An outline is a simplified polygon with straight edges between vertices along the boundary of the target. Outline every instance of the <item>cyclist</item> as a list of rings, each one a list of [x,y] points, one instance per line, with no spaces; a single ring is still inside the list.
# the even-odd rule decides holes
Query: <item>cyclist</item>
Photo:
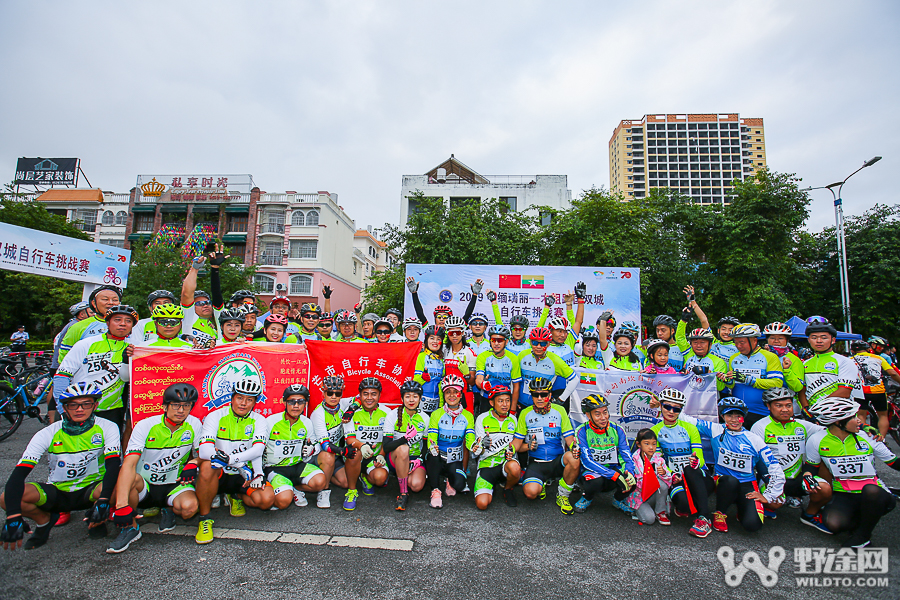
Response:
[[[61,512],[88,509],[87,518],[90,538],[102,538],[106,536],[106,523],[110,509],[109,500],[113,492],[120,467],[120,442],[119,431],[116,425],[95,415],[93,411],[102,392],[95,386],[86,382],[78,382],[68,387],[58,399],[63,410],[61,420],[38,431],[32,438],[6,484],[5,492],[0,497],[0,505],[6,512],[6,520],[0,532],[0,541],[4,549],[15,549],[22,546],[23,534],[32,531],[23,518],[34,520],[37,526],[35,532],[24,544],[25,550],[36,549],[48,541],[50,531],[59,518]],[[26,483],[26,479],[45,454],[50,454],[48,483]]]
[[[138,321],[138,312],[128,305],[117,305],[107,309],[105,317],[108,329],[105,333],[85,338],[77,342],[66,355],[54,378],[54,392],[57,402],[71,383],[88,382],[101,391],[101,397],[98,404],[92,409],[96,416],[113,422],[122,428],[126,420],[123,396],[125,385],[129,378],[129,368],[125,366],[133,352],[134,347],[128,341],[133,328]]]
[[[380,317],[376,320],[374,328],[375,340],[378,343],[389,343],[394,341],[394,329],[391,321],[384,317]]]
[[[443,351],[445,374],[453,374],[459,376],[467,382],[467,388],[464,392],[463,406],[474,407],[474,398],[471,388],[476,382],[477,358],[475,351],[469,346],[464,334],[465,324],[463,318],[451,316],[446,319],[446,338]]]
[[[613,335],[613,346],[607,346],[606,354],[604,358],[608,370],[639,371],[643,370],[643,362],[635,347],[635,338],[634,334],[631,330],[620,327]],[[612,352],[608,351],[612,347]]]
[[[358,320],[357,315],[350,311],[342,310],[335,314],[334,320],[337,325],[339,334],[336,341],[343,342],[365,342],[366,340],[357,335],[356,325]]]
[[[407,317],[403,323],[402,328],[404,339],[400,341],[418,342],[422,329],[422,324],[416,317]]]
[[[291,307],[291,302],[288,296],[282,295],[275,295],[269,304],[269,314],[260,316],[262,321],[257,322],[257,327],[265,327],[265,319],[271,315],[283,315],[287,321],[284,333],[285,343],[292,343],[285,340],[288,336],[293,335],[297,343],[310,339],[318,339],[318,335],[315,329],[318,319],[318,315],[321,311],[317,305],[305,302],[301,307],[301,327],[286,318]]]
[[[575,367],[578,359],[575,352],[575,348],[577,340],[577,334],[573,328],[570,328],[568,320],[562,317],[555,317],[550,319],[549,326],[551,334],[551,342],[547,350],[559,357],[564,363],[570,367]],[[564,380],[556,379],[553,385],[553,390],[554,398],[558,399],[566,387]]]
[[[259,310],[255,305],[246,303],[238,307],[244,312],[244,322],[242,326],[242,335],[247,338],[248,342],[249,341],[255,338],[257,326],[257,318],[259,314]]]
[[[524,476],[523,494],[530,499],[545,498],[547,483],[558,479],[557,504],[563,514],[570,515],[575,512],[568,499],[580,472],[579,448],[575,443],[574,431],[568,416],[560,405],[551,402],[552,385],[549,380],[539,377],[530,381],[530,389],[533,405],[519,412],[515,436],[517,451],[528,451],[529,459]]]
[[[789,343],[792,333],[792,329],[784,323],[774,322],[767,325],[763,331],[767,341],[766,349],[774,354],[781,360],[785,384],[793,396],[803,388],[805,372],[802,361],[791,350]],[[794,415],[800,415],[799,403],[794,399]]]
[[[316,466],[314,457],[318,446],[314,439],[312,423],[304,414],[308,405],[310,390],[303,384],[291,384],[284,389],[282,398],[285,408],[283,412],[274,414],[266,418],[266,427],[268,431],[268,439],[263,457],[263,468],[267,481],[271,484],[275,496],[274,505],[281,510],[288,508],[292,500],[297,507],[307,506],[306,492],[318,493],[326,487],[328,482],[323,471]]]
[[[387,414],[379,405],[382,388],[381,382],[375,377],[364,377],[359,384],[359,399],[352,402],[342,416],[346,444],[356,449],[355,455],[345,460],[345,471],[348,487],[343,506],[344,510],[354,510],[358,501],[357,481],[364,495],[373,496],[375,487],[382,487],[387,484],[388,474],[386,462],[382,451],[383,431]]]
[[[475,352],[476,356],[483,352],[490,350],[490,343],[489,338],[485,336],[486,331],[488,327],[488,321],[486,316],[482,313],[474,313],[468,321],[469,331],[467,342],[469,347]]]
[[[900,384],[900,376],[894,368],[881,355],[869,351],[869,346],[865,341],[854,342],[851,347],[854,353],[853,359],[859,369],[865,401],[867,405],[871,406],[876,412],[878,419],[878,429],[882,437],[887,434],[889,425],[887,413],[887,398],[884,380],[889,377]],[[861,419],[865,417],[860,413]]]
[[[54,345],[53,354],[50,367],[50,375],[54,376],[59,368],[60,362],[59,355],[61,343],[70,327],[74,324],[93,316],[93,312],[88,301],[81,301],[69,307],[70,313],[73,317],[54,338]],[[54,423],[59,415],[56,405],[55,400],[52,395],[48,397],[48,423]]]
[[[476,479],[474,490],[476,505],[479,510],[486,510],[492,502],[494,485],[504,484],[504,500],[509,507],[517,506],[513,488],[520,479],[521,469],[513,443],[517,424],[516,419],[510,412],[512,397],[511,391],[505,386],[499,385],[491,389],[490,396],[491,410],[482,414],[476,419],[474,435],[471,442],[467,441],[467,446],[472,457],[478,459]]]
[[[428,320],[425,314],[418,296],[419,283],[412,277],[406,277],[406,284],[411,294],[414,308],[416,315],[424,325],[428,325]],[[469,320],[483,288],[483,281],[478,279],[470,287],[472,292],[471,297],[463,316],[463,321]],[[445,305],[440,305],[434,309],[434,326],[441,328],[446,328],[445,322],[448,318],[454,316],[451,308]]]
[[[668,352],[668,363],[677,371],[682,370],[684,362],[682,351],[678,346],[675,336],[678,324],[673,317],[666,315],[659,315],[654,319],[653,324],[654,330],[656,334],[656,338],[665,342],[669,345]]]
[[[876,473],[874,458],[878,457],[894,470],[900,470],[900,461],[883,442],[878,442],[860,430],[861,423],[857,416],[860,404],[848,398],[828,396],[815,402],[812,411],[818,421],[828,429],[812,434],[807,444],[807,459],[812,466],[821,468],[824,464],[832,481],[833,495],[831,502],[822,509],[822,516],[828,531],[832,533],[851,532],[850,538],[843,542],[842,547],[859,548],[868,546],[874,529],[883,516],[895,508],[896,500]]]
[[[530,349],[530,343],[526,335],[529,328],[529,321],[527,316],[521,314],[512,316],[509,322],[511,336],[507,344],[507,349],[518,356],[521,353]],[[499,314],[497,310],[494,315]]]
[[[384,317],[391,325],[393,332],[390,338],[390,342],[403,342],[408,340],[404,336],[399,333],[401,330],[401,324],[403,320],[403,314],[398,308],[389,308],[386,312]]]
[[[245,312],[243,308],[226,308],[219,313],[218,318],[221,331],[219,339],[219,344],[225,344],[244,341],[245,339],[243,335],[242,329],[245,318]]]
[[[517,403],[522,377],[518,357],[506,348],[510,332],[506,326],[500,325],[493,325],[488,329],[490,349],[479,354],[476,363],[476,375],[475,384],[478,389],[484,392],[477,394],[478,404],[474,408],[478,415],[491,409],[487,395],[492,385],[504,385],[512,390],[513,404]]]
[[[783,386],[785,382],[780,359],[774,354],[759,347],[760,328],[755,324],[745,323],[739,325],[732,330],[731,335],[738,350],[737,354],[732,355],[728,361],[728,372],[726,376],[726,383],[731,390],[732,395],[743,400],[747,408],[745,415],[746,425],[751,427],[755,422],[770,414],[762,400],[763,391]]]
[[[216,316],[211,295],[204,291],[196,289],[199,270],[208,259],[203,256],[198,256],[193,259],[191,266],[183,283],[181,291],[180,303],[185,312],[184,331],[200,342],[200,347],[213,347],[219,336],[216,324]],[[209,261],[211,277],[218,279],[218,265],[216,265],[216,253],[212,253]],[[224,255],[218,253],[221,257],[224,263]],[[221,311],[221,303],[218,307]]]
[[[877,336],[871,336],[867,341],[871,351],[874,354],[882,356],[889,364],[894,364],[892,357],[888,352],[890,347],[887,341],[883,337]]]
[[[361,331],[357,331],[362,337],[363,341],[370,343],[373,343],[377,341],[374,334],[375,324],[381,318],[375,313],[366,313],[362,319],[361,324]]]
[[[245,505],[267,511],[274,503],[274,492],[271,485],[266,482],[263,472],[263,455],[269,435],[265,418],[253,409],[264,391],[260,382],[256,377],[247,377],[234,383],[230,404],[210,412],[203,421],[198,453],[201,461],[195,486],[199,505],[200,521],[195,539],[198,544],[206,544],[213,541],[213,520],[209,516],[213,497],[220,493],[231,494],[230,514],[234,517],[244,516],[246,512]]]
[[[129,440],[116,485],[116,502],[111,521],[119,528],[119,535],[107,549],[107,553],[121,553],[128,549],[131,543],[142,537],[135,509],[142,507],[161,507],[158,531],[163,532],[174,529],[176,515],[187,521],[197,512],[198,502],[194,487],[200,460],[191,456],[199,442],[202,426],[200,421],[190,414],[199,396],[195,386],[183,383],[169,385],[163,392],[163,414],[143,419],[135,425]]]
[[[87,318],[71,326],[61,340],[59,354],[59,361],[61,364],[66,355],[76,342],[84,338],[105,333],[108,329],[104,316],[109,307],[121,304],[122,290],[116,286],[108,285],[103,285],[94,289],[89,296],[88,303],[93,312],[93,317]]]
[[[558,377],[566,381],[566,386],[557,399],[568,410],[568,401],[578,382],[575,371],[555,354],[548,352],[547,348],[551,340],[551,331],[543,327],[538,327],[531,330],[528,337],[532,348],[520,354],[518,358],[522,376],[522,383],[519,396],[512,406],[512,412],[517,412],[518,406],[528,407],[533,404],[530,394],[530,382],[539,376],[554,382]]]
[[[613,506],[631,515],[634,511],[623,502],[636,485],[635,468],[625,431],[618,425],[610,421],[608,400],[600,394],[590,394],[581,401],[581,411],[588,420],[577,429],[575,443],[580,449],[581,475],[584,496],[576,502],[574,509],[579,513],[584,513],[592,503],[596,494],[615,490]]]
[[[579,343],[575,346],[576,354],[578,357],[578,367],[600,370],[606,369],[600,346],[602,342],[608,348],[608,343],[604,335],[601,341],[601,335],[597,328],[589,326],[581,331]],[[590,375],[590,379],[586,382],[592,383],[596,380]],[[581,379],[584,380],[584,374]]]
[[[429,452],[425,457],[425,466],[428,483],[431,488],[431,508],[442,509],[441,479],[446,476],[446,492],[449,498],[466,489],[467,479],[464,464],[466,460],[466,448],[470,446],[474,440],[474,418],[471,412],[464,409],[461,404],[462,394],[465,384],[461,378],[451,375],[440,380],[444,404],[430,415],[427,439]],[[407,380],[401,387],[401,394],[412,393],[422,395],[422,387],[418,382]]]
[[[229,300],[229,304],[233,307],[244,307],[252,305],[255,306],[256,298],[254,293],[250,290],[242,289],[233,293]]]
[[[262,332],[263,338],[257,340],[262,342],[283,343],[293,344],[298,343],[295,335],[286,332],[290,324],[286,316],[282,314],[273,313],[265,318]]]
[[[716,336],[719,340],[713,346],[711,353],[716,356],[727,362],[734,354],[739,353],[731,332],[741,323],[736,317],[730,316],[725,316],[720,319],[717,324]],[[699,307],[695,306],[694,310],[699,315]]]
[[[445,374],[445,365],[442,350],[444,330],[430,325],[425,330],[425,339],[422,351],[418,355],[415,368],[414,380],[423,386],[423,394],[421,402],[421,411],[430,414],[437,409],[440,403],[440,382]]]
[[[632,341],[632,350],[639,359],[642,364],[646,362],[646,356],[642,348],[636,345],[640,337],[640,326],[636,323],[632,321],[625,321],[615,331],[617,335],[620,332],[625,333],[630,333]],[[610,335],[613,330],[608,328],[607,332],[613,341],[615,339],[616,335]]]
[[[192,348],[195,344],[180,337],[184,316],[184,311],[182,307],[173,303],[163,303],[154,308],[151,315],[156,333],[138,344],[141,346],[150,347]]]
[[[683,336],[690,349],[684,353],[684,372],[697,375],[714,374],[716,378],[717,389],[720,394],[724,391],[726,376],[729,369],[726,363],[716,355],[711,354],[711,348],[715,340],[714,336],[709,329],[699,328],[691,331],[689,336]]]
[[[659,447],[668,467],[673,474],[670,496],[677,516],[684,517],[696,516],[688,533],[694,537],[705,538],[711,533],[711,515],[709,507],[709,497],[713,492],[715,487],[712,478],[708,477],[703,453],[701,436],[696,426],[680,418],[686,402],[685,393],[673,388],[664,388],[650,404],[652,408],[660,407],[662,420],[651,428],[657,436]]]
[[[316,464],[325,473],[326,481],[347,489],[348,483],[345,467],[345,459],[355,457],[356,449],[346,444],[342,416],[350,404],[350,398],[343,399],[344,381],[340,376],[326,376],[322,382],[323,401],[316,407],[311,416],[315,441],[319,444],[319,450],[316,456]],[[330,508],[330,500],[331,490],[327,487],[317,493],[317,508]]]
[[[853,360],[834,352],[833,348],[837,335],[836,329],[824,317],[814,316],[807,319],[806,335],[814,355],[804,362],[804,387],[797,395],[804,414],[809,414],[809,410],[818,400],[828,397],[849,398],[859,380],[859,369]]]
[[[770,411],[770,415],[759,420],[752,426],[751,431],[763,439],[781,466],[786,478],[784,487],[785,505],[790,508],[801,508],[801,496],[809,495],[808,509],[801,513],[801,519],[804,523],[829,533],[825,528],[819,511],[832,498],[832,488],[825,479],[814,477],[816,470],[804,467],[804,456],[808,439],[814,434],[826,428],[803,420],[795,420],[793,416],[793,395],[789,389],[782,387],[764,391],[763,399]],[[762,504],[769,514],[774,509],[767,501]]]
[[[319,320],[316,331],[317,331],[320,340],[333,341],[334,337],[333,332],[334,320],[332,315],[326,312]]]
[[[644,369],[644,373],[655,374],[674,374],[680,372],[669,361],[669,352],[672,348],[667,341],[660,339],[650,339],[646,341],[646,348],[648,359],[647,365]]]
[[[140,320],[134,329],[133,334],[134,341],[139,344],[148,341],[157,334],[157,328],[152,315],[155,308],[165,304],[175,304],[176,300],[174,295],[171,291],[165,290],[155,290],[148,295],[147,302],[147,306],[152,316]]]
[[[401,405],[387,414],[383,424],[384,440],[384,450],[388,455],[391,466],[397,476],[400,492],[396,500],[396,511],[406,511],[410,491],[418,492],[423,489],[426,479],[423,450],[424,440],[428,432],[429,416],[419,410],[421,397],[414,389],[403,394]],[[365,378],[375,380],[371,385],[378,384],[378,391],[381,392],[381,384],[376,378]]]

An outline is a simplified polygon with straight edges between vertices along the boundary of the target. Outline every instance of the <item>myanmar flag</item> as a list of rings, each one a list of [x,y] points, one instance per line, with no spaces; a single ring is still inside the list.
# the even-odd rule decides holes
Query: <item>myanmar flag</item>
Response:
[[[521,282],[521,276],[517,275],[499,275],[499,288],[514,289],[518,289],[522,287]]]
[[[522,276],[522,288],[529,289],[544,289],[544,277],[539,275],[528,275],[526,276]]]

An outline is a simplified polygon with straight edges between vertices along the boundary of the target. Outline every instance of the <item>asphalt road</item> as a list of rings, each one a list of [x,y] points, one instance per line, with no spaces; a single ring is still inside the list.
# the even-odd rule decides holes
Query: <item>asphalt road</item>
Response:
[[[889,587],[797,589],[793,549],[804,547],[837,548],[843,538],[824,535],[799,523],[799,511],[784,509],[757,534],[745,534],[732,518],[729,534],[713,533],[703,541],[688,536],[689,520],[673,518],[673,527],[641,526],[610,506],[610,495],[596,499],[588,514],[562,516],[551,497],[542,502],[526,502],[518,488],[519,507],[507,508],[499,495],[490,510],[480,514],[469,494],[445,500],[443,511],[430,509],[426,493],[415,494],[406,513],[394,512],[392,502],[398,491],[395,479],[373,497],[362,497],[355,512],[341,510],[342,491],[334,491],[331,510],[316,509],[312,496],[308,507],[266,513],[249,509],[245,518],[230,518],[227,507],[214,510],[216,530],[237,538],[259,537],[274,541],[219,539],[206,546],[195,545],[196,517],[182,531],[190,535],[157,534],[155,517],[143,525],[144,536],[122,555],[106,555],[107,540],[90,540],[80,521],[53,530],[49,544],[35,551],[0,552],[0,600],[51,598],[55,600],[148,598],[163,599],[326,598],[561,598],[575,600],[598,598],[694,599],[703,597],[757,599],[897,598],[900,594],[900,509],[882,519],[872,544],[889,550]],[[764,587],[755,572],[747,572],[739,586],[730,588],[716,554],[722,545],[732,546],[739,561],[746,551],[756,551],[767,565],[770,547],[782,546],[787,552],[775,587]],[[0,480],[4,481],[39,423],[28,419],[14,436],[0,444]],[[339,536],[400,540],[411,545],[411,551],[367,548]],[[879,468],[889,485],[900,486],[900,474],[887,468]],[[46,477],[45,463],[37,468],[31,479]],[[247,530],[273,534],[246,534]]]

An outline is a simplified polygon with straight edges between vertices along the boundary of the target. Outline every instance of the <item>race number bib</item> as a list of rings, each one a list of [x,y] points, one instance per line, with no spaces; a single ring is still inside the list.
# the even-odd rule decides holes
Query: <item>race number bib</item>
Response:
[[[278,448],[278,453],[281,458],[285,458],[297,456],[300,456],[300,449],[304,441],[301,438],[296,440],[283,440]]]
[[[753,472],[753,456],[748,454],[738,453],[725,448],[720,448],[717,464],[730,470],[748,474]]]
[[[543,445],[545,442],[545,438],[544,431],[543,427],[538,427],[534,428],[528,428],[527,432],[530,437],[529,442],[531,438],[536,438],[538,445]]]
[[[438,408],[439,402],[439,398],[431,398],[423,396],[420,403],[421,411],[429,414],[433,412]]]
[[[828,467],[832,474],[837,478],[863,477],[874,478],[876,474],[873,463],[869,455],[855,455],[851,456],[830,457],[826,458]]]
[[[50,483],[56,483],[70,481],[75,481],[90,478],[99,474],[99,464],[97,458],[103,449],[99,448],[94,452],[75,455],[67,459],[66,455],[51,455],[51,470],[49,480]]]
[[[447,463],[462,461],[463,457],[463,448],[464,447],[460,446],[448,448],[445,452],[441,452],[441,456]]]
[[[383,429],[379,426],[357,426],[356,437],[360,442],[374,445],[382,442],[383,435]]]
[[[674,472],[681,472],[690,465],[692,454],[681,454],[677,455],[670,455],[667,460],[670,469]]]
[[[331,442],[337,444],[343,439],[343,435],[344,431],[342,424],[338,423],[335,427],[328,429],[328,437]]]
[[[782,465],[790,464],[795,461],[797,457],[805,453],[806,437],[801,435],[794,435],[790,436],[776,436],[776,444],[767,444]]]
[[[599,449],[595,448],[590,449],[592,459],[596,462],[602,464],[619,464],[618,453],[617,447],[613,446],[612,447],[602,448]]]

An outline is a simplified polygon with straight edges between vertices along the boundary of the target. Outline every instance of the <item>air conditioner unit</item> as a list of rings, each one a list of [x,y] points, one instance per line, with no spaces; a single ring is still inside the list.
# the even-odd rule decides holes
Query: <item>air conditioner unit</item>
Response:
[[[278,292],[283,292],[287,290],[287,288],[285,284],[278,283],[280,284],[276,284],[275,289]]]
[[[288,250],[282,248],[281,253],[283,256],[288,254]]]

